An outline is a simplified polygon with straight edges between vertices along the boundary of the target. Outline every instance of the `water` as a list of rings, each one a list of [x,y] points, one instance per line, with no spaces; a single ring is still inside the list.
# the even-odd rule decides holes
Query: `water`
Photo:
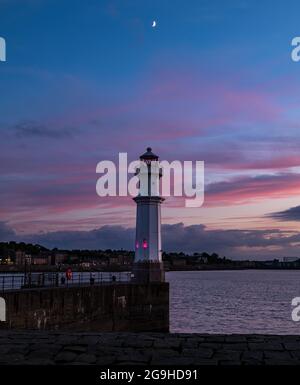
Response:
[[[293,322],[291,318],[291,302],[293,297],[300,297],[300,271],[274,271],[247,270],[241,271],[169,272],[165,275],[170,283],[170,332],[207,333],[254,333],[277,334],[300,334],[300,322]]]
[[[207,333],[257,333],[280,334],[300,334],[300,322],[293,322],[291,318],[291,302],[294,297],[300,297],[300,271],[277,271],[255,270],[246,270],[242,271],[210,271],[180,272],[167,272],[166,277],[170,284],[170,332]],[[117,280],[128,280],[128,273],[123,273],[118,276],[119,273],[101,273],[103,281],[111,281],[111,274],[117,274]],[[15,274],[14,287],[19,289],[23,274]],[[82,273],[81,281],[89,282],[90,272]],[[78,280],[78,273],[73,273],[74,285]],[[2,277],[5,274],[0,274],[0,285]],[[10,277],[8,283],[11,289]]]

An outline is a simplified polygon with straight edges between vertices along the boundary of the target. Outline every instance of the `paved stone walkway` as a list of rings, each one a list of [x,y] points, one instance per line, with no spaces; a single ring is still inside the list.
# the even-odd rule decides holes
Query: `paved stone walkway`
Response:
[[[147,364],[154,365],[254,365],[267,364],[300,365],[300,336],[241,335],[219,335],[185,334],[139,333],[85,333],[22,331],[9,331],[0,330],[0,364],[31,364],[35,365],[42,364],[46,365],[57,364],[76,364],[119,365],[126,364],[143,365]]]

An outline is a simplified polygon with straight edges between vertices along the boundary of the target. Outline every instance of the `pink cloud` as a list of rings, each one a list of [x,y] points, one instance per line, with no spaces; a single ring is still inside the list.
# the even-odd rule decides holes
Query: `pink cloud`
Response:
[[[236,79],[215,79],[212,84],[210,75],[181,71],[174,73],[161,71],[153,73],[134,86],[128,98],[119,97],[118,101],[97,103],[47,119],[43,123],[48,130],[63,130],[75,126],[74,134],[67,136],[41,136],[37,130],[27,131],[28,137],[16,135],[14,126],[5,131],[0,153],[0,165],[4,186],[1,192],[2,212],[6,219],[13,218],[14,222],[26,220],[41,221],[50,214],[66,214],[95,209],[111,210],[111,221],[115,221],[117,208],[131,207],[130,198],[106,198],[101,200],[95,193],[96,178],[95,167],[100,160],[115,158],[120,151],[128,151],[134,160],[150,143],[163,159],[204,160],[212,181],[216,171],[223,172],[224,178],[228,177],[228,182],[220,182],[207,186],[206,205],[210,206],[234,204],[245,204],[251,201],[297,195],[300,191],[297,174],[285,174],[262,177],[255,177],[255,171],[252,176],[238,177],[234,173],[245,170],[271,170],[275,171],[300,165],[299,140],[296,134],[281,139],[283,129],[292,123],[286,117],[284,106],[277,97],[257,86],[245,88],[241,86]],[[169,207],[183,206],[181,200],[169,200]]]

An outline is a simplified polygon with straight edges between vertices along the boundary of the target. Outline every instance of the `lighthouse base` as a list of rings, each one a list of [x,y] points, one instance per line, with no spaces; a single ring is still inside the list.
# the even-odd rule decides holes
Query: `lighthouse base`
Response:
[[[163,264],[162,262],[158,262],[148,261],[144,262],[143,261],[139,262],[135,262],[133,266],[132,275],[132,281],[136,283],[143,283],[160,282],[164,282],[165,280],[165,276]]]

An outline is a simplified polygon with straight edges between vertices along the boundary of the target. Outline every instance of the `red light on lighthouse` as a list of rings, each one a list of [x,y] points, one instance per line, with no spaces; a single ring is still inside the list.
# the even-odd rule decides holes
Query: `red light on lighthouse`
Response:
[[[147,249],[148,248],[148,244],[146,239],[144,239],[143,242],[143,249]]]

